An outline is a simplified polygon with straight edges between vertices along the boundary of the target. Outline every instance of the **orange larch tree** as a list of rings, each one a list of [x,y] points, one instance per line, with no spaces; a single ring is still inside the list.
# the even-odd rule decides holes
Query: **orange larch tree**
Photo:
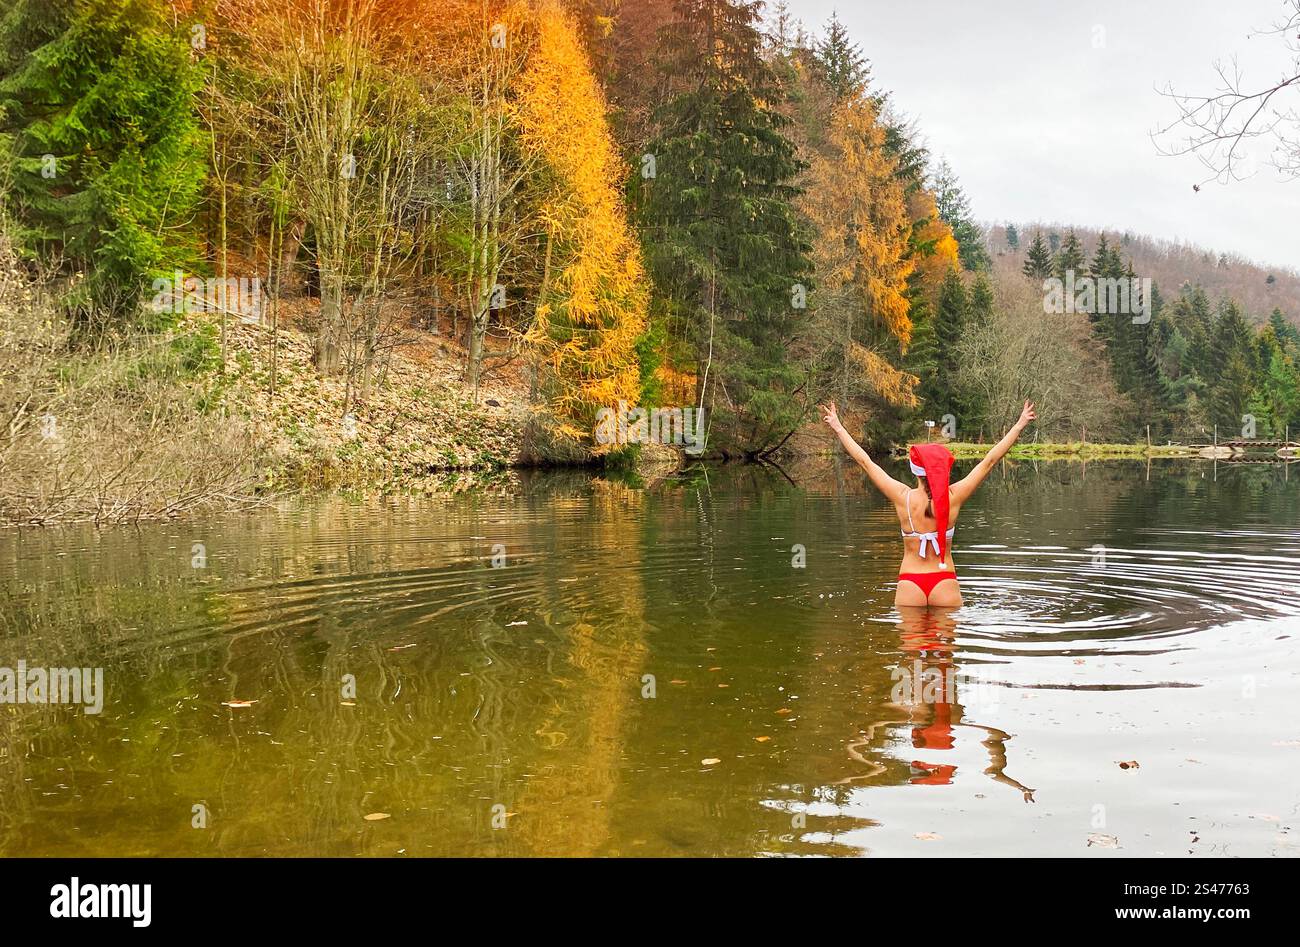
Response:
[[[911,252],[913,219],[905,184],[886,145],[886,130],[880,120],[876,103],[865,94],[840,99],[832,113],[823,148],[812,157],[801,209],[817,234],[812,244],[818,290],[812,328],[826,386],[845,403],[855,397],[881,399],[894,406],[914,405],[915,377],[897,370],[889,359],[890,349],[906,348],[912,332],[908,288],[917,260]]]
[[[608,124],[606,103],[572,16],[557,3],[544,1],[535,8],[534,39],[528,63],[516,85],[513,107],[523,146],[545,170],[538,182],[543,262],[535,316],[527,337],[549,366],[548,390],[566,434],[577,437],[589,435],[596,410],[622,400],[635,404],[640,394],[640,367],[635,345],[645,330],[648,298],[640,246],[629,224],[621,188],[626,173]]]

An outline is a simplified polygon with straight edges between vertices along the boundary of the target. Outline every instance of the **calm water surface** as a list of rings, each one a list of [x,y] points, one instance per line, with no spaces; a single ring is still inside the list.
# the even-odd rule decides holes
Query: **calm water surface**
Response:
[[[960,855],[1300,855],[1300,470],[1176,461],[1156,464],[1024,465],[995,474],[963,512],[954,547],[967,605],[955,613],[900,616],[891,605],[900,549],[896,518],[854,469],[827,466],[793,478],[756,468],[702,471],[646,489],[570,474],[530,477],[512,488],[359,503],[338,499],[193,524],[0,532],[0,666],[103,667],[107,694],[101,715],[61,706],[0,705],[0,853],[7,855]]]

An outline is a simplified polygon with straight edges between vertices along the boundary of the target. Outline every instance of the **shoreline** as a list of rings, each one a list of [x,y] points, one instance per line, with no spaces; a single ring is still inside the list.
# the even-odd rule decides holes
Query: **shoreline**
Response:
[[[1177,444],[1151,445],[1144,443],[1032,442],[1015,444],[1006,456],[1011,459],[1023,460],[1166,459],[1222,460],[1245,459],[1265,460],[1270,459],[1280,462],[1298,459],[1284,457],[1271,447],[1264,447],[1254,451],[1231,448],[1221,445],[1217,448]],[[947,446],[958,460],[978,459],[983,457],[993,445],[964,442],[948,442]],[[905,456],[896,449],[893,456]]]
[[[0,518],[0,530],[92,525],[97,528],[167,522],[184,524],[210,515],[246,515],[287,503],[320,501],[333,497],[367,500],[395,497],[444,498],[467,492],[497,493],[524,490],[524,481],[534,477],[573,475],[594,481],[616,482],[637,489],[648,489],[695,466],[716,469],[738,466],[793,468],[803,462],[836,459],[834,452],[801,455],[781,463],[708,458],[688,463],[681,451],[657,446],[653,450],[614,464],[595,456],[578,462],[531,461],[425,468],[380,468],[363,465],[339,467],[333,457],[289,480],[280,477],[248,496],[226,498],[226,502],[197,504],[162,513],[118,510],[115,516],[97,516],[88,511],[40,519]],[[1210,458],[1184,446],[1155,447],[1148,454],[1146,445],[1108,444],[1028,444],[1032,450],[1010,451],[1007,460],[1047,462],[1139,462],[1153,459],[1222,460],[1228,463],[1287,463],[1289,459],[1267,455]],[[982,458],[988,446],[976,444],[949,444],[959,461]],[[892,450],[890,459],[897,460],[904,455]]]
[[[1201,458],[1196,448],[1186,445],[1149,445],[1144,443],[1040,442],[1019,442],[1012,447],[1007,456],[1012,459],[1098,459]],[[981,459],[993,445],[964,442],[954,442],[947,445],[958,459]]]
[[[529,472],[574,470],[643,485],[659,482],[694,464],[680,448],[648,444],[610,454],[568,438],[531,389],[527,363],[509,358],[474,391],[462,379],[463,349],[446,334],[409,328],[386,354],[377,376],[360,389],[344,377],[322,377],[312,364],[311,300],[293,300],[277,326],[229,319],[224,332],[213,313],[189,314],[170,330],[125,344],[109,355],[71,356],[61,336],[53,335],[39,346],[13,349],[35,367],[28,387],[56,391],[48,435],[35,418],[23,417],[0,466],[7,476],[0,492],[0,525],[14,527],[180,521],[219,512],[251,510],[288,499],[330,495],[450,494],[512,481]],[[1207,459],[1200,449],[1185,445],[1021,441],[1007,455],[1012,461]],[[766,461],[780,468],[836,454],[829,444],[809,444]],[[948,446],[961,461],[982,457],[991,445],[952,441]],[[740,459],[705,453],[703,465],[734,464]],[[1251,459],[1221,445],[1223,460]],[[28,337],[11,326],[14,345]],[[1273,453],[1254,458],[1283,461]]]

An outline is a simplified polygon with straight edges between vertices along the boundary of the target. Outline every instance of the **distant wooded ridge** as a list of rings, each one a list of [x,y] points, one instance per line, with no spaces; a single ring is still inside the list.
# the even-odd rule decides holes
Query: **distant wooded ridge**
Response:
[[[1300,269],[1258,263],[1236,253],[1211,249],[1186,242],[1137,234],[1129,230],[1080,226],[1064,222],[984,222],[983,227],[989,255],[1010,267],[1012,258],[1017,273],[1035,233],[1041,232],[1051,251],[1053,234],[1059,243],[1073,230],[1090,260],[1103,234],[1140,277],[1150,277],[1166,296],[1174,296],[1183,285],[1199,286],[1212,301],[1235,300],[1251,323],[1263,323],[1275,307],[1280,309],[1289,321],[1300,326]],[[1009,226],[1018,247],[1009,243]]]

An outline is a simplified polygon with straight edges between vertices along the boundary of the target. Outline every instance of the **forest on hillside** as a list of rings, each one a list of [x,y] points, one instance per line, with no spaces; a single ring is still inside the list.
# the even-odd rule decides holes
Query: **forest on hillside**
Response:
[[[1218,251],[1183,241],[1163,239],[1126,230],[1118,231],[1066,223],[1037,221],[987,224],[983,226],[987,250],[995,260],[1008,257],[1006,265],[1019,273],[1023,263],[1022,251],[1028,248],[1035,233],[1042,233],[1049,250],[1057,250],[1066,234],[1073,231],[1086,250],[1091,251],[1104,235],[1109,243],[1117,244],[1124,257],[1131,261],[1135,270],[1162,286],[1178,289],[1185,283],[1202,288],[1212,299],[1229,298],[1238,301],[1251,322],[1260,323],[1278,308],[1293,322],[1300,320],[1300,271],[1293,267],[1263,265],[1234,252]]]
[[[561,437],[590,445],[597,411],[619,404],[705,408],[712,454],[753,459],[797,446],[818,401],[833,399],[865,440],[883,446],[924,433],[924,421],[946,418],[947,434],[970,441],[1000,434],[1027,397],[1037,402],[1043,439],[1197,438],[1213,427],[1235,432],[1250,415],[1261,436],[1300,428],[1300,339],[1293,312],[1156,276],[1148,325],[1115,314],[1045,314],[1042,279],[1055,273],[1152,276],[1133,242],[1052,231],[985,233],[951,168],[926,149],[924,131],[871,75],[869,54],[838,21],[804,25],[783,4],[708,0],[14,0],[0,23],[0,135],[6,359],[26,377],[2,396],[11,445],[34,431],[46,400],[90,374],[90,364],[161,338],[114,386],[203,378],[166,397],[167,411],[238,412],[221,398],[230,320],[245,318],[230,286],[257,280],[257,314],[273,358],[290,299],[314,301],[297,325],[312,335],[315,371],[346,384],[348,403],[364,404],[413,330],[428,327],[455,340],[470,397],[503,366],[526,366],[530,399]]]

